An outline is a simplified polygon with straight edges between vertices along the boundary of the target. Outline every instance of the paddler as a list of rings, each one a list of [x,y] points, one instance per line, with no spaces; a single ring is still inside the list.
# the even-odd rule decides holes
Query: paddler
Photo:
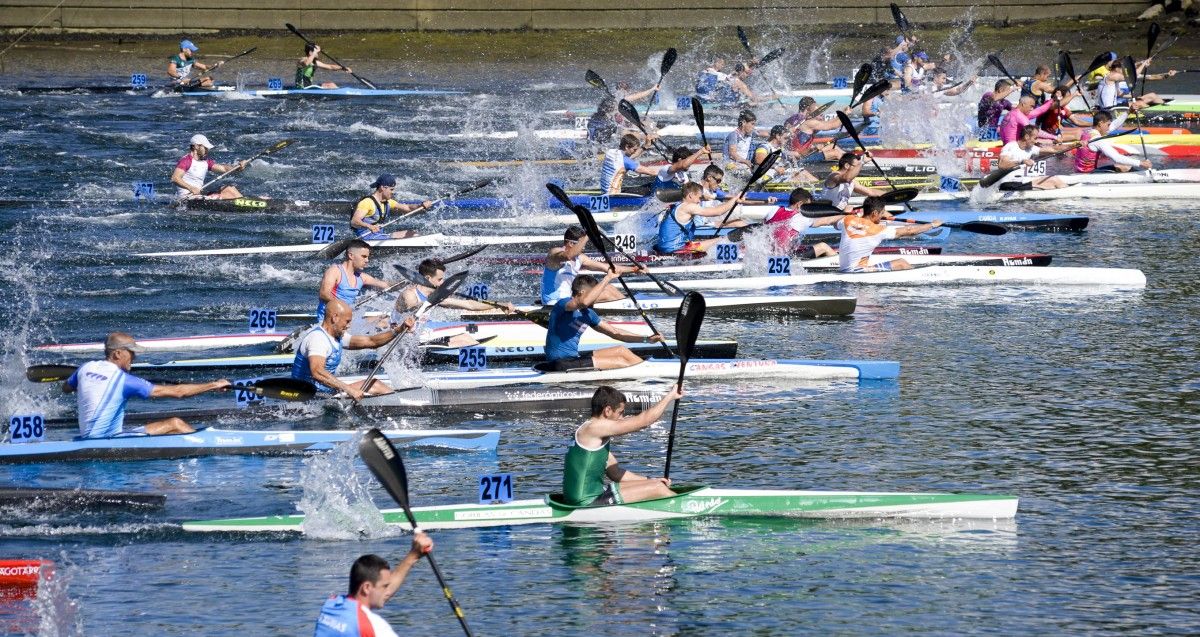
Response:
[[[757,104],[760,100],[746,84],[744,79],[750,75],[750,67],[740,63],[735,66],[735,71],[733,75],[724,73],[725,61],[722,57],[715,57],[707,68],[701,71],[697,78],[695,89],[696,96],[707,103],[711,103],[721,106],[733,106],[740,103]]]
[[[830,201],[833,206],[844,211],[848,210],[851,197],[858,195],[869,197],[877,197],[882,195],[883,191],[862,185],[857,180],[863,165],[863,158],[856,153],[848,152],[838,160],[838,170],[832,173],[825,179],[823,188],[818,196],[822,199]]]
[[[995,129],[998,133],[1001,117],[1013,109],[1013,104],[1007,99],[1016,89],[1016,85],[1009,79],[1001,79],[995,83],[993,91],[986,92],[980,99],[977,111],[977,123],[982,133],[989,129]]]
[[[144,351],[131,335],[123,332],[113,332],[107,336],[104,347],[105,360],[84,363],[61,385],[65,393],[78,392],[77,410],[80,437],[87,439],[106,438],[124,434],[141,434],[156,435],[192,433],[196,430],[178,416],[150,422],[143,426],[129,429],[123,428],[126,400],[134,397],[146,399],[167,398],[186,398],[206,392],[230,388],[232,383],[225,379],[204,383],[157,385],[129,373],[137,354]]]
[[[779,159],[767,174],[767,179],[775,179],[787,176],[790,181],[814,182],[818,179],[799,163],[804,158],[800,153],[790,150],[787,143],[788,137],[787,131],[783,125],[775,125],[770,129],[766,140],[755,145],[752,157],[753,164],[757,166],[763,162],[771,153],[780,151]]]
[[[206,72],[220,66],[223,61],[211,66],[200,63],[194,59],[198,48],[190,39],[185,39],[180,42],[180,52],[170,58],[166,73],[171,80],[181,87],[186,86],[196,86],[210,89],[213,85],[213,79],[209,77],[203,77],[193,81],[188,80],[193,67],[202,72]]]
[[[817,132],[837,130],[842,126],[839,119],[826,120],[815,114],[819,107],[812,97],[806,96],[800,99],[797,113],[789,117],[783,124],[789,135],[788,144],[788,150],[801,155],[807,154],[813,149],[814,145],[820,150],[825,161],[837,161],[844,153],[833,140],[820,144],[815,144]],[[844,111],[849,112],[848,106]]]
[[[1045,176],[1045,161],[1037,162],[1034,158],[1038,156],[1041,150],[1037,145],[1038,135],[1043,132],[1033,125],[1027,125],[1022,129],[1020,138],[1004,145],[999,156],[998,168],[1005,169],[1021,166],[1025,168],[1009,174],[999,183],[999,189],[1005,191],[1035,190],[1046,190],[1067,187],[1066,183],[1058,176]],[[1022,98],[1023,102],[1030,98]]]
[[[688,146],[678,146],[672,151],[671,162],[658,170],[653,185],[653,191],[669,190],[678,189],[690,180],[688,171],[702,155],[712,153],[707,145],[693,152]]]
[[[843,217],[838,222],[842,230],[842,234],[839,246],[839,271],[851,273],[902,270],[911,269],[912,265],[902,258],[895,259],[874,265],[870,265],[870,256],[883,241],[917,235],[942,226],[941,220],[910,226],[895,226],[882,223],[887,207],[881,198],[872,196],[864,200],[861,216],[854,214]]]
[[[403,214],[430,209],[434,203],[430,200],[426,200],[419,204],[403,204],[392,199],[396,183],[396,176],[384,172],[370,186],[373,192],[357,202],[350,223],[350,227],[360,239],[371,241],[412,237],[418,234],[412,230],[403,230],[390,233],[381,232],[382,225],[387,222],[389,216],[394,212]]]
[[[745,196],[740,199],[730,197],[721,204],[709,207],[702,206],[703,188],[700,184],[693,182],[684,185],[682,190],[683,200],[669,208],[659,226],[655,250],[661,254],[681,254],[699,252],[706,252],[722,239],[718,237],[701,240],[695,240],[696,217],[724,217],[735,204],[746,202]],[[740,219],[725,224],[729,227],[743,227],[746,223]]]
[[[824,242],[809,245],[802,241],[807,230],[811,227],[836,225],[841,217],[833,216],[818,218],[810,218],[800,214],[800,207],[813,201],[812,195],[805,188],[796,188],[790,192],[788,206],[782,206],[766,219],[765,223],[771,230],[776,249],[806,259],[835,255],[837,251]]]
[[[960,95],[970,88],[974,83],[978,76],[973,76],[957,85],[953,85],[949,84],[947,71],[941,67],[936,67],[933,72],[932,81],[924,86],[928,93],[935,94],[943,94],[944,96],[951,97]]]
[[[208,172],[224,173],[245,167],[245,161],[230,165],[216,163],[209,155],[213,145],[204,134],[195,134],[190,139],[189,152],[178,161],[171,175],[171,180],[177,187],[177,197],[195,198],[202,197],[217,199],[234,199],[244,197],[234,184],[224,184],[207,193],[202,191]]]
[[[387,344],[400,335],[413,329],[416,321],[410,316],[404,322],[389,329],[370,335],[350,335],[347,331],[353,316],[352,308],[338,298],[326,303],[325,316],[320,324],[312,328],[299,339],[291,371],[291,377],[315,384],[318,391],[333,394],[342,391],[357,402],[367,395],[376,395],[389,393],[393,390],[379,379],[373,379],[371,387],[364,389],[361,381],[350,384],[341,381],[335,374],[341,361],[343,350],[352,350],[377,348]]]
[[[682,393],[677,383],[653,406],[634,416],[625,417],[626,398],[621,392],[609,386],[600,386],[592,396],[591,417],[574,431],[573,441],[565,457],[562,490],[564,503],[574,506],[602,506],[628,503],[674,496],[669,478],[647,478],[622,468],[610,448],[611,438],[645,429],[661,419],[671,401],[681,399]]]
[[[605,151],[600,173],[600,192],[608,194],[618,194],[622,192],[623,181],[627,172],[632,171],[637,174],[656,176],[659,170],[649,166],[644,166],[636,160],[650,144],[651,137],[644,144],[635,134],[626,134],[621,137],[618,148]]]
[[[600,102],[596,110],[589,118],[587,124],[587,141],[598,144],[608,144],[613,137],[622,129],[618,121],[617,100],[612,96],[605,96]]]
[[[1037,117],[1054,107],[1053,102],[1045,102],[1040,106],[1034,107],[1035,98],[1031,96],[1022,96],[1019,100],[1017,106],[1008,113],[999,129],[999,138],[1002,143],[1007,144],[1018,140],[1024,128],[1031,125]],[[1060,142],[1060,136],[1051,134],[1041,130],[1034,126],[1038,138],[1053,142]]]
[[[393,322],[400,322],[402,314],[419,309],[433,291],[445,281],[446,266],[440,259],[429,258],[420,262],[417,271],[430,285],[426,285],[415,282],[401,290],[394,304]],[[503,307],[499,308],[471,299],[449,297],[440,303],[439,307],[480,313],[485,312],[511,314],[516,308],[509,302],[498,303]]]
[[[327,70],[337,70],[352,74],[352,69],[338,64],[329,64],[318,59],[322,48],[318,45],[310,42],[305,45],[304,56],[297,61],[297,69],[295,74],[294,87],[298,89],[312,88],[315,84],[314,80],[315,70],[319,68]],[[321,89],[334,89],[338,88],[337,84],[332,82],[325,82],[320,84]]]
[[[724,153],[726,161],[725,170],[749,173],[754,167],[751,150],[755,135],[756,115],[751,110],[742,110],[739,115],[735,129],[727,135],[724,144]]]
[[[599,283],[594,276],[585,274],[577,276],[571,286],[571,296],[560,300],[553,305],[550,313],[545,348],[546,359],[552,371],[569,371],[579,369],[617,369],[639,364],[643,360],[627,348],[619,345],[600,349],[586,355],[579,355],[579,341],[589,326],[602,334],[619,341],[630,343],[658,343],[664,340],[661,335],[644,336],[623,331],[604,320],[591,308],[600,299],[611,281],[619,275],[611,269]]]
[[[1076,150],[1074,167],[1077,173],[1086,173],[1111,171],[1116,172],[1127,172],[1133,169],[1151,170],[1153,164],[1147,159],[1140,159],[1123,155],[1114,147],[1111,140],[1091,141],[1108,134],[1114,127],[1114,119],[1110,111],[1097,111],[1093,117],[1092,127],[1083,131],[1080,140],[1083,145]],[[1100,155],[1106,157],[1111,163],[1104,166],[1099,166]]]
[[[1153,92],[1134,97],[1131,88],[1127,85],[1123,67],[1115,62],[1110,64],[1108,72],[1097,87],[1097,107],[1101,110],[1110,110],[1118,106],[1126,106],[1135,111],[1151,106],[1162,104],[1166,101]],[[1157,80],[1173,77],[1176,73],[1175,69],[1165,73],[1145,75],[1145,80]],[[1148,59],[1138,64],[1136,70],[1140,78],[1152,60]]]
[[[562,245],[550,249],[544,263],[541,283],[540,302],[545,305],[555,305],[559,300],[571,297],[571,288],[576,277],[586,270],[605,272],[611,268],[608,264],[583,254],[588,242],[588,238],[583,228],[578,225],[570,225],[564,233],[564,241]],[[626,298],[619,290],[605,286],[596,302],[614,301]],[[644,271],[644,267],[616,266],[619,275]]]
[[[1037,119],[1038,126],[1047,133],[1058,136],[1062,141],[1076,141],[1080,139],[1080,134],[1091,124],[1084,118],[1074,114],[1068,105],[1078,93],[1071,91],[1068,86],[1064,84],[1055,88],[1051,94],[1055,106],[1050,109]],[[1063,126],[1064,122],[1071,124],[1070,127]]]
[[[362,240],[356,239],[351,241],[345,252],[345,258],[343,262],[329,266],[322,277],[318,292],[319,300],[316,312],[317,322],[324,321],[327,304],[336,299],[344,302],[352,308],[364,286],[369,286],[380,289],[387,289],[393,285],[387,281],[381,280],[364,272],[370,260],[370,245]]]
[[[423,531],[414,533],[409,552],[393,569],[381,556],[370,554],[361,556],[353,563],[349,577],[348,594],[330,597],[322,607],[316,623],[314,637],[360,637],[367,634],[376,637],[396,637],[396,633],[387,622],[373,611],[380,609],[390,600],[402,585],[412,567],[434,547],[433,541]]]
[[[1043,64],[1036,67],[1035,72],[1033,76],[1025,80],[1021,87],[1021,96],[1031,96],[1034,100],[1034,106],[1040,106],[1046,102],[1056,87],[1050,80],[1051,70],[1049,66]]]

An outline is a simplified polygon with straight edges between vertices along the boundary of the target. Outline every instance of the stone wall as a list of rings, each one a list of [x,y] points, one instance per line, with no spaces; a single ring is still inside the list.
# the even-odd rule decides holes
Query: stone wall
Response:
[[[845,23],[891,23],[888,3],[871,0],[838,0],[832,3],[792,0],[623,0],[616,2],[569,0],[157,0],[66,0],[61,3],[57,0],[0,0],[0,30],[21,31],[38,23],[38,32],[199,33],[225,29],[280,30],[287,21],[304,30],[473,30],[695,27],[768,24]],[[1024,20],[1140,13],[1146,5],[1145,0],[1060,0],[1049,4],[1028,0],[979,0],[975,3],[946,0],[919,0],[902,4],[906,14],[913,23],[949,22],[960,17],[974,4],[976,21]]]

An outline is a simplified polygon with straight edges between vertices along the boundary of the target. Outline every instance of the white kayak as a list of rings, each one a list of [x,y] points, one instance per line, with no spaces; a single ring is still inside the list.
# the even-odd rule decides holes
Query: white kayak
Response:
[[[1200,199],[1200,183],[1103,183],[1099,184],[1077,183],[1064,188],[1049,190],[1003,191],[995,187],[982,191],[978,187],[971,192],[972,201],[978,203],[1075,199],[1138,199],[1150,201],[1169,199],[1176,200],[1193,200]],[[961,199],[961,194],[956,194],[953,199]],[[940,193],[945,196],[951,193]]]
[[[690,359],[687,364],[686,375],[688,379],[736,379],[811,380],[854,379],[867,380],[894,379],[899,375],[899,363],[891,361],[822,360]],[[650,359],[632,366],[610,370],[585,369],[565,372],[547,372],[534,368],[493,368],[474,371],[424,373],[421,378],[424,387],[436,390],[447,390],[534,384],[541,385],[660,379],[674,380],[678,378],[680,366],[679,359]],[[363,380],[366,376],[350,376],[342,378],[347,384]]]
[[[843,283],[897,285],[959,283],[1008,283],[1026,285],[1086,285],[1143,288],[1147,282],[1142,270],[1118,268],[981,266],[950,266],[932,265],[905,270],[859,273],[828,272],[795,275],[679,280],[671,281],[683,290],[749,290],[837,282]],[[630,282],[629,287],[637,291],[657,288],[653,282]]]
[[[561,235],[462,236],[450,236],[438,233],[401,239],[390,239],[367,242],[374,248],[391,248],[395,249],[416,248],[499,246],[549,245],[561,244],[563,240]],[[327,247],[328,243],[309,243],[288,245],[227,248],[139,253],[135,256],[150,257],[209,256],[262,254],[295,254],[316,253]]]
[[[942,265],[1019,266],[1048,266],[1052,259],[1050,255],[1040,254],[955,254],[903,255],[891,253],[889,254],[872,254],[869,261],[872,265],[901,258],[914,266]],[[703,263],[691,265],[648,267],[647,272],[655,275],[742,272],[747,268],[744,262],[736,263]],[[839,256],[831,256],[800,260],[793,258],[792,262],[807,271],[835,270],[839,268]],[[745,297],[769,299],[778,297]],[[706,300],[722,297],[712,297],[706,296]]]
[[[773,295],[706,295],[707,311],[711,313],[761,312],[780,311],[811,316],[842,316],[852,314],[857,306],[855,296]],[[683,297],[669,296],[637,295],[639,306],[648,313],[676,313]],[[603,315],[636,313],[638,309],[632,301],[625,299],[598,303],[592,308],[598,313]],[[543,310],[544,306],[525,306],[520,308],[528,312]]]
[[[138,338],[136,342],[148,351],[179,351],[267,345],[277,343],[290,335],[286,332],[266,332],[261,333],[229,334],[155,338]],[[104,342],[82,342],[84,343],[46,344],[35,346],[36,350],[67,354],[102,353],[104,349]]]
[[[1156,170],[1152,169],[1147,171],[1113,172],[1101,172],[1058,175],[1066,182],[1070,184],[1114,184],[1137,183],[1164,183],[1185,182],[1200,183],[1200,169],[1176,169]]]

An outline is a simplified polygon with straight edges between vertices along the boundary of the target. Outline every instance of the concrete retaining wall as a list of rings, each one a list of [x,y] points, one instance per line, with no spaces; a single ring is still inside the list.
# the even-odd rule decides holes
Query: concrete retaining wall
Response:
[[[891,23],[888,3],[871,0],[839,0],[833,3],[790,0],[631,0],[586,3],[581,0],[222,0],[67,0],[58,8],[59,0],[0,0],[0,30],[19,31],[38,23],[38,32],[198,33],[224,29],[281,29],[286,21],[303,30],[435,30],[586,29],[671,27],[684,28],[734,25],[830,23]],[[958,18],[974,4],[976,21],[1024,20],[1139,13],[1147,6],[1145,0],[1060,0],[1049,4],[1028,0],[984,0],[974,3],[945,0],[919,0],[902,6],[913,23],[949,22]]]

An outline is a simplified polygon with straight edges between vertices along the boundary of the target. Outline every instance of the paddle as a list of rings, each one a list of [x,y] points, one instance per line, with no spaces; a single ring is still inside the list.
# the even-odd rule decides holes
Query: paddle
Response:
[[[743,47],[747,53],[753,56],[752,50],[750,46],[749,39],[742,26],[737,26],[736,29],[738,38]]]
[[[901,34],[907,38],[911,37],[911,33],[913,29],[911,24],[907,18],[896,3],[890,3],[890,8],[893,19]]]
[[[256,395],[291,401],[304,401],[313,398],[316,392],[315,387],[309,382],[292,378],[283,377],[263,379],[251,385],[230,388],[254,392]],[[55,364],[43,364],[28,367],[26,373],[27,380],[37,383],[44,383],[65,381],[76,372],[79,366]]]
[[[402,508],[414,534],[421,531],[409,504],[407,475],[402,459],[393,444],[375,427],[365,433],[359,445],[359,453],[371,471],[396,503]],[[425,558],[429,563],[445,597],[467,637],[471,637],[472,633],[466,621],[465,616],[431,553],[426,553]]]
[[[1137,85],[1137,75],[1136,64],[1132,56],[1126,56],[1122,61],[1122,67],[1130,90],[1131,104],[1133,87]],[[1136,128],[1143,153],[1143,157],[1148,156],[1141,124],[1141,114],[1137,111],[1135,119]],[[1144,87],[1144,76],[1143,78],[1143,89]]]
[[[770,169],[780,156],[782,152],[781,150],[775,150],[768,155],[758,166],[756,166],[749,179],[732,206],[720,223],[715,226],[717,228],[723,227],[739,204],[741,199],[745,196],[754,183],[761,179]]]
[[[1072,85],[1077,85],[1075,71],[1069,52],[1065,51],[1060,51],[1060,59],[1063,64],[1063,69],[1067,76],[1071,77],[1072,81]],[[1079,92],[1081,97],[1090,111],[1091,108],[1086,97],[1086,91],[1081,88]]]
[[[806,115],[807,119],[815,119],[822,116],[824,113],[826,111],[836,103],[834,101],[830,101],[825,103],[818,106],[812,113],[807,116]]]
[[[592,70],[588,69],[585,74],[585,78],[588,84],[596,88],[598,88],[604,91],[611,96],[613,95],[602,77]]]
[[[449,277],[429,295],[426,300],[414,314],[414,318],[418,320],[431,309],[453,294],[469,274],[469,271],[463,271]],[[373,380],[387,359],[401,340],[398,334],[380,356],[375,366],[361,384],[364,393],[369,392],[370,387]]]
[[[958,229],[966,232],[994,236],[999,236],[1007,234],[1008,230],[1002,225],[990,222],[975,221],[960,223],[942,223],[946,227]],[[835,216],[844,216],[848,213],[835,207],[829,201],[816,201],[801,205],[800,214],[805,217],[817,219]],[[893,221],[913,224],[928,223],[924,221],[897,217]]]
[[[836,114],[843,126],[854,140],[865,155],[869,157],[876,168],[880,172],[891,187],[894,192],[897,188],[888,175],[879,165],[873,156],[869,153],[859,137],[858,133],[848,115],[844,112],[838,111]],[[915,210],[907,200],[903,203],[910,212],[915,212]]]
[[[756,66],[761,67],[779,58],[786,51],[786,47],[780,47],[769,52],[761,58]]]
[[[677,58],[677,50],[672,47],[666,51],[660,64],[660,78],[646,108],[646,116],[648,117],[651,109],[657,97],[659,90],[658,86],[660,86],[665,76],[673,66]]]
[[[1020,88],[1021,83],[1009,73],[996,54],[987,54],[987,62],[994,67],[1003,75]]]
[[[1076,79],[1076,84],[1085,77],[1089,75],[1094,71],[1108,64],[1110,60],[1108,53],[1106,52],[1097,55],[1088,66],[1084,73]]]
[[[860,97],[850,105],[850,109],[856,108],[862,104],[871,101],[891,88],[891,83],[887,80],[881,80],[866,89]]]
[[[691,103],[694,119],[699,131],[704,147],[708,149],[708,143],[705,132],[705,117],[702,103],[698,97],[692,96]],[[711,160],[711,149],[708,152]]]
[[[285,27],[294,34],[306,41],[306,44],[315,45],[315,43],[304,35],[290,23],[285,23]],[[372,90],[376,90],[377,86],[354,72],[349,73],[358,81]],[[325,55],[330,60],[344,69],[348,69],[348,67],[336,59],[331,55],[322,49],[321,53]]]
[[[292,139],[285,139],[258,153],[241,163],[232,169],[203,184],[200,188],[201,192],[213,184],[243,170],[247,167],[254,161],[258,159],[272,154],[289,146],[298,140]]]
[[[676,339],[679,352],[680,368],[677,385],[681,392],[687,363],[693,352],[706,309],[706,303],[704,298],[699,292],[689,291],[684,297],[681,302],[676,319]],[[665,466],[663,477],[669,478],[674,439],[681,399],[674,402],[667,447]]]
[[[866,83],[870,78],[873,72],[873,66],[869,63],[864,63],[859,68],[854,76],[851,95],[852,99],[860,94]]]
[[[1157,22],[1152,22],[1148,29],[1147,38],[1147,59],[1152,58],[1152,54],[1154,47],[1161,32],[1161,28]],[[1143,75],[1142,79],[1141,94],[1145,95],[1145,87],[1146,77]]]
[[[200,74],[192,78],[188,78],[181,82],[173,81],[162,86],[158,91],[164,91],[169,89],[173,89],[177,90],[197,85],[201,79],[216,71],[220,67],[227,63],[252,53],[256,51],[257,47],[253,47],[244,51],[225,60],[219,61],[207,70]]]
[[[329,259],[334,258],[344,252],[351,242],[359,237],[352,236],[331,243],[315,253],[316,258]],[[454,198],[483,188],[495,182],[495,178],[480,180],[469,186],[452,193],[446,193],[433,200],[430,207],[446,199]],[[391,225],[401,220],[423,211],[421,208],[401,215],[380,225],[380,229]],[[448,260],[443,260],[442,263],[448,263],[477,253],[487,246],[483,246],[470,252],[464,256]]]
[[[634,106],[627,100],[623,99],[618,102],[618,112],[624,117],[635,125],[644,135],[649,136],[649,134]],[[654,142],[655,148],[669,160],[672,149],[664,144],[661,140],[655,139]]]
[[[395,267],[403,277],[414,283],[430,288],[435,287],[427,278],[419,273],[408,269],[403,266],[396,264]],[[549,328],[548,318],[543,315],[524,312],[520,310],[513,310],[516,315],[535,323],[544,328]],[[495,308],[503,308],[504,306],[499,303],[455,292],[454,296],[465,299],[473,300]]]
[[[1021,168],[1021,164],[1013,167],[997,169],[980,179],[978,186],[985,188],[989,188],[1017,169]],[[1089,140],[1089,144],[1093,142],[1112,138],[1131,133],[1133,129],[1110,133],[1107,135]],[[1073,147],[1041,157],[1044,159],[1059,156],[1068,153],[1076,148]]]

